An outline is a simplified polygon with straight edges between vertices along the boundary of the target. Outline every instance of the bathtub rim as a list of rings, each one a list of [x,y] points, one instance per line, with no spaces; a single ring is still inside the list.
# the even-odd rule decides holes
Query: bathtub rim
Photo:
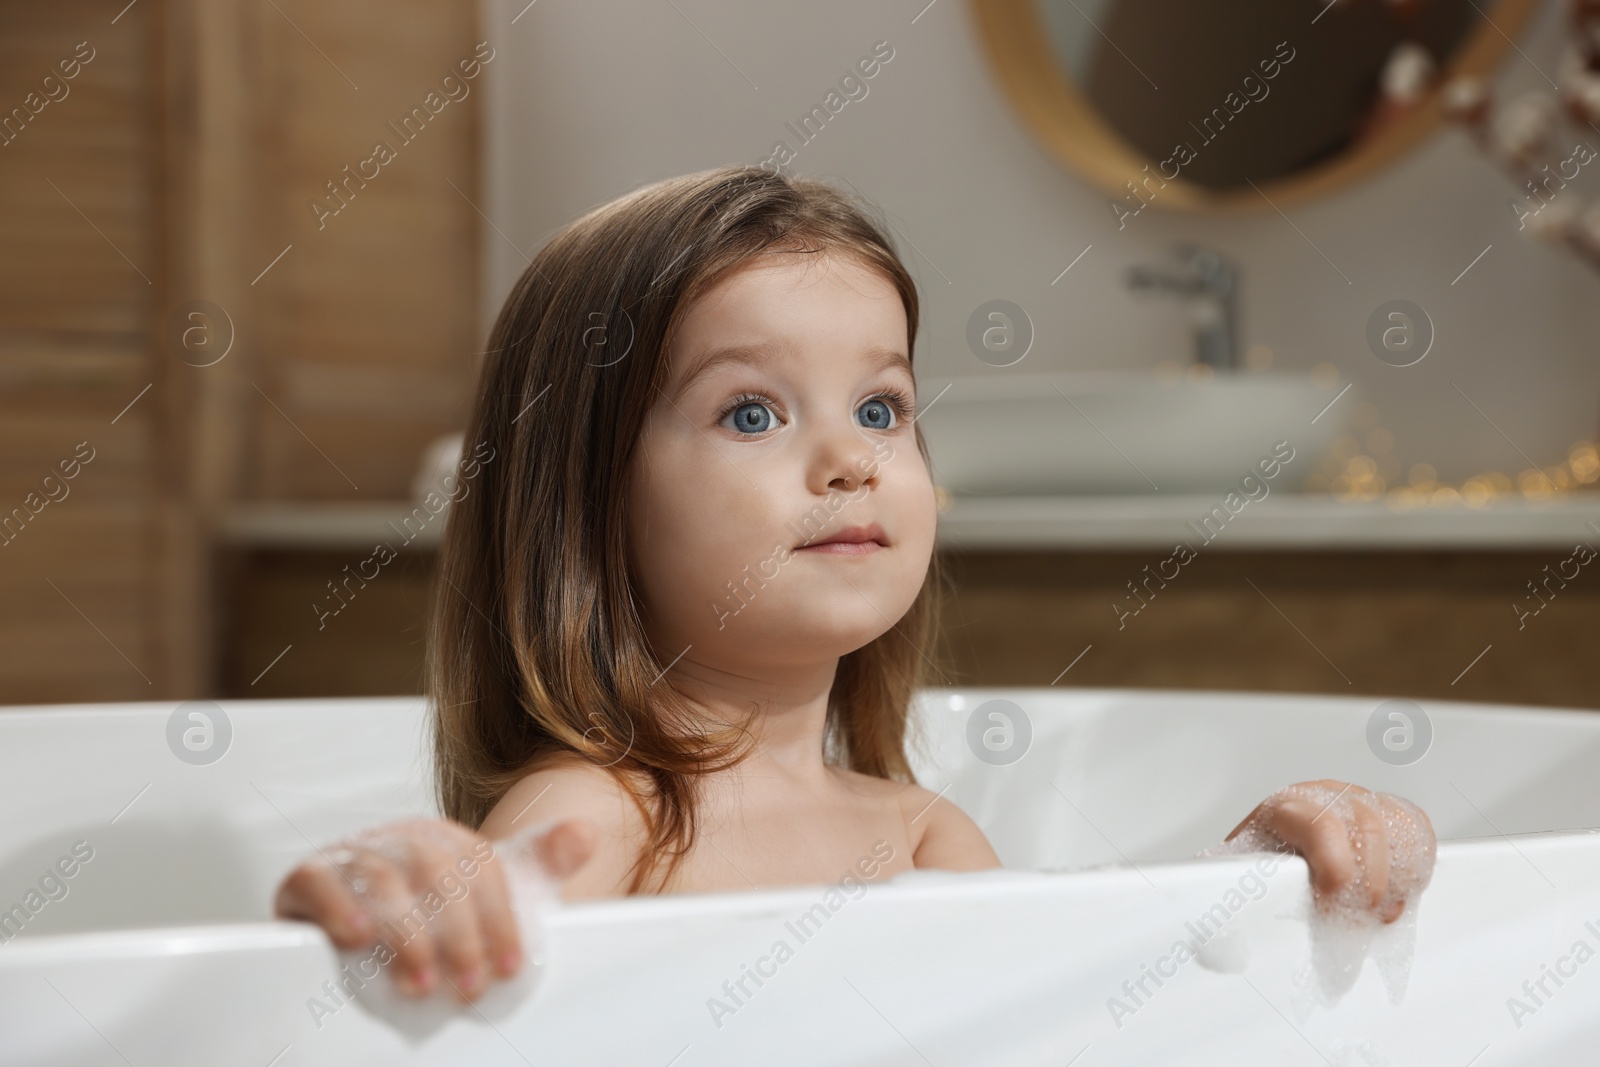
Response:
[[[1042,685],[957,686],[926,686],[917,690],[915,699],[948,699],[955,695],[982,694],[1038,693],[1095,699],[1138,697],[1170,701],[1181,696],[1201,700],[1234,700],[1253,705],[1276,701],[1318,706],[1315,710],[1337,710],[1368,701],[1406,700],[1427,707],[1459,713],[1503,713],[1507,711],[1552,721],[1573,716],[1600,716],[1600,708],[1520,704],[1490,701],[1419,697],[1379,692],[1338,693],[1265,690],[1193,689],[1135,686],[1059,687]],[[177,705],[190,702],[214,703],[222,706],[255,709],[278,707],[292,709],[314,704],[353,709],[391,705],[397,707],[426,706],[426,694],[389,694],[385,695],[246,698],[242,697],[0,705],[0,727],[8,716],[63,715],[112,716],[138,712],[170,713]]]
[[[1155,886],[1157,892],[1184,892],[1196,882],[1230,884],[1255,867],[1265,851],[1147,863],[1138,866],[1109,865],[1069,870],[1032,870],[996,869],[965,872],[923,869],[903,873],[912,877],[867,886],[870,892],[851,899],[880,898],[911,903],[956,898],[992,901],[1018,895],[1053,895],[1075,890],[1087,897],[1117,895]],[[18,936],[0,946],[0,971],[92,959],[141,959],[238,951],[323,948],[333,954],[339,951],[319,926],[305,921],[268,918],[253,922],[122,928]],[[814,904],[838,883],[822,882],[752,890],[724,890],[566,902],[552,908],[545,920],[550,933],[714,917],[756,920],[787,917]],[[1526,852],[1558,851],[1575,846],[1578,839],[1600,832],[1596,829],[1550,831],[1438,842],[1438,863],[1499,850],[1528,863]],[[1310,892],[1309,873],[1300,855],[1280,855],[1278,872],[1293,868],[1305,894]]]

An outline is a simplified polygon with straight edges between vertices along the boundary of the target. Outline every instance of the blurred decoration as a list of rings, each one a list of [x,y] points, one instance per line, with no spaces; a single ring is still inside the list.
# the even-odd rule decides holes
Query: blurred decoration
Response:
[[[1414,41],[1404,40],[1394,46],[1382,68],[1372,109],[1358,135],[1362,139],[1374,136],[1380,130],[1420,105],[1434,85],[1439,63],[1428,48]]]
[[[1451,80],[1444,93],[1445,112],[1469,133],[1482,152],[1521,187],[1523,197],[1509,201],[1520,228],[1540,239],[1564,246],[1600,271],[1600,199],[1587,201],[1568,187],[1600,153],[1600,0],[1567,0],[1567,22],[1571,34],[1558,63],[1555,93],[1530,91],[1500,105],[1481,77],[1471,76]]]
[[[1369,401],[1356,404],[1349,421],[1353,433],[1336,438],[1329,454],[1301,486],[1307,493],[1329,493],[1343,502],[1383,500],[1390,508],[1400,511],[1439,506],[1485,507],[1508,500],[1540,501],[1600,483],[1600,442],[1585,440],[1572,443],[1564,462],[1540,468],[1525,468],[1513,474],[1495,470],[1475,474],[1456,485],[1439,480],[1435,467],[1423,461],[1406,466],[1394,453],[1395,435],[1380,424],[1377,409]]]

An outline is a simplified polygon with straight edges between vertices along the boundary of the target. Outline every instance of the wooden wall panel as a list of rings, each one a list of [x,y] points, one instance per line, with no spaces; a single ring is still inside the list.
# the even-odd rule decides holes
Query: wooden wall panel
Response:
[[[1527,581],[1566,552],[1223,552],[1201,555],[1120,630],[1110,605],[1152,559],[1148,554],[1117,552],[968,552],[947,552],[955,589],[942,626],[943,664],[952,685],[969,686],[1140,687],[1447,699],[1600,709],[1590,650],[1600,622],[1600,588],[1576,579],[1520,631],[1509,605]],[[321,629],[310,605],[328,603],[325,583],[362,552],[258,552],[239,559],[228,616],[225,691],[230,696],[307,696],[418,692],[435,552],[409,549]],[[263,676],[262,672],[288,645],[294,647]]]
[[[160,460],[157,405],[149,396],[122,413],[157,376],[155,342],[161,239],[157,224],[159,71],[153,42],[155,5],[135,7],[113,23],[121,4],[87,3],[71,5],[0,4],[0,109],[14,120],[0,149],[0,604],[0,702],[150,698],[165,689],[163,639],[154,605],[160,600],[162,514],[157,500]],[[61,480],[60,462],[72,460],[80,441],[94,456],[71,480]],[[75,78],[60,78],[63,61],[80,63]],[[11,111],[20,105],[31,116],[25,121]]]
[[[360,589],[336,615],[321,619],[312,607],[334,605],[326,585],[366,552],[247,552],[236,559],[227,620],[227,650],[222,659],[223,694],[232,697],[264,698],[271,697],[389,695],[421,692],[424,636],[431,595],[435,556],[429,551],[407,550],[384,567],[381,578]]]
[[[281,0],[282,16],[269,11],[262,23],[262,98],[274,104],[263,112],[263,176],[272,193],[263,210],[278,241],[262,264],[286,245],[294,246],[258,285],[269,309],[260,322],[267,361],[256,383],[277,408],[256,396],[257,445],[251,495],[264,499],[403,498],[426,443],[464,423],[476,369],[477,213],[467,199],[477,200],[479,80],[465,81],[467,96],[445,104],[407,144],[391,127],[432,92],[461,59],[472,59],[477,41],[475,9],[469,4],[360,2],[336,5]],[[396,153],[370,180],[359,179],[359,167],[381,139]],[[345,180],[355,172],[339,212],[319,220],[310,203],[340,204],[325,183]]]
[[[1127,584],[1166,553],[1096,552],[954,552],[949,555],[956,592],[944,625],[953,684],[1097,686],[1313,692],[1598,708],[1600,695],[1592,667],[1594,634],[1600,626],[1600,587],[1578,578],[1520,628],[1512,604],[1525,598],[1527,584],[1571,553],[1559,551],[1203,552],[1136,614],[1119,621],[1113,602],[1129,610]]]
[[[148,502],[101,506],[69,496],[62,502],[60,514],[40,513],[39,528],[26,530],[5,549],[7,605],[27,607],[0,615],[0,692],[15,693],[18,700],[103,699],[151,699],[160,673],[159,634],[152,625],[151,605],[158,596],[152,563],[159,526]]]
[[[0,4],[0,105],[7,117],[65,61],[72,61],[80,41],[93,57],[73,79],[60,81],[67,95],[42,107],[0,151],[0,229],[5,238],[0,261],[0,321],[5,329],[144,336],[153,308],[157,236],[152,225],[155,182],[154,106],[157,100],[148,9],[129,11],[113,26],[114,5],[91,3],[76,6]]]
[[[110,0],[70,5],[0,3],[0,121],[63,60],[94,50],[62,98],[16,121],[0,152],[0,517],[85,440],[97,453],[64,500],[48,505],[0,549],[0,703],[207,696],[222,689],[213,530],[235,502],[403,498],[425,445],[463,423],[476,371],[478,120],[481,81],[442,110],[321,229],[308,204],[382,140],[400,141],[387,125],[424,100],[477,44],[475,4],[345,0],[336,6],[297,0]],[[234,346],[220,365],[193,367],[170,348],[166,326],[181,304],[201,298],[222,306],[235,326]]]

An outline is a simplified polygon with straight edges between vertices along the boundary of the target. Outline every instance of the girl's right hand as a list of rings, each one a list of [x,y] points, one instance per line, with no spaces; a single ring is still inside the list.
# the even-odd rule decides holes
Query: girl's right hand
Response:
[[[452,985],[459,1000],[475,1000],[488,986],[491,977],[514,976],[523,960],[518,929],[511,905],[503,858],[511,843],[528,848],[528,857],[556,880],[568,878],[586,862],[596,846],[593,828],[583,819],[567,819],[528,839],[524,834],[496,844],[460,823],[448,819],[414,818],[367,829],[325,850],[294,868],[278,887],[274,908],[276,917],[309,921],[322,926],[334,944],[343,949],[360,949],[375,944],[381,934],[395,956],[390,963],[398,988],[412,996],[428,995],[444,981]]]

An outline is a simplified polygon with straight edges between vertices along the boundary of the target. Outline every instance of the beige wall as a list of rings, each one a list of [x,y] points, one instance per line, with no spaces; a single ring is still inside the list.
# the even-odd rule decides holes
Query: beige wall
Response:
[[[1159,260],[1178,239],[1211,243],[1243,264],[1241,347],[1262,342],[1275,352],[1274,368],[1304,371],[1327,361],[1375,407],[1404,467],[1426,460],[1451,482],[1488,468],[1517,471],[1529,464],[1452,386],[1457,383],[1537,465],[1560,463],[1572,441],[1600,432],[1600,277],[1561,253],[1524,241],[1506,204],[1517,191],[1455,131],[1442,132],[1393,168],[1338,195],[1288,211],[1293,224],[1268,208],[1245,218],[1204,218],[1149,209],[1119,231],[1106,197],[1070,173],[1030,137],[987,68],[965,0],[886,5],[837,0],[774,7],[707,0],[689,6],[645,5],[619,20],[620,4],[536,4],[511,25],[526,0],[490,0],[487,30],[508,58],[493,73],[504,81],[488,138],[491,218],[524,251],[583,209],[649,181],[721,164],[763,161],[779,138],[798,149],[794,172],[852,183],[886,210],[924,298],[925,328],[916,356],[923,385],[965,375],[1002,374],[973,357],[963,340],[967,316],[985,300],[1004,298],[1023,306],[1035,324],[1038,340],[1017,371],[1148,368],[1192,352],[1187,319],[1175,304],[1138,298],[1122,280],[1129,265]],[[1369,313],[1395,297],[1427,308],[1438,329],[1436,348],[1421,364],[1401,370],[1378,362],[1362,340]],[[1564,4],[1544,7],[1502,69],[1504,92],[1549,88],[1539,70],[1554,76]],[[895,50],[860,100],[849,103],[804,147],[784,127],[807,112],[881,39]],[[498,306],[524,261],[508,242],[490,234],[485,314]],[[1451,282],[1491,243],[1494,247],[1457,285]],[[1059,283],[1051,281],[1089,245],[1093,247]],[[1600,195],[1600,174],[1588,174],[1588,196]]]

